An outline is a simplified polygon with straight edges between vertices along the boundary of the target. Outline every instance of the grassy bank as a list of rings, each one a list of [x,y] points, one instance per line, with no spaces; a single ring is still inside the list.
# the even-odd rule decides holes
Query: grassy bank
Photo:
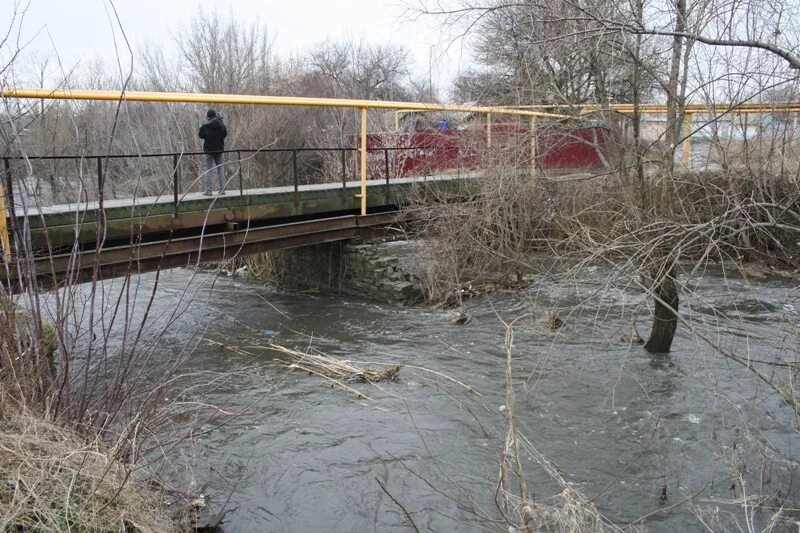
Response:
[[[67,427],[46,420],[43,416],[6,401],[1,404],[0,433],[0,531],[122,531],[140,533],[177,531],[159,493],[151,489],[130,466],[118,461],[112,452],[100,439],[82,435]]]

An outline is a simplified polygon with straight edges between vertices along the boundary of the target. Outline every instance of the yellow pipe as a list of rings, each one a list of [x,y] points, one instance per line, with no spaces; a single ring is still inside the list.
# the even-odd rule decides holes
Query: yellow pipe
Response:
[[[3,185],[0,182],[0,239],[2,239],[3,255],[7,263],[11,257],[10,252],[10,246],[5,205],[5,193]]]
[[[492,144],[491,128],[492,122],[492,118],[491,113],[486,113],[486,144],[487,148],[491,148]]]
[[[367,133],[367,107],[361,107],[361,152],[360,156],[361,198],[361,215],[363,216],[367,214]]]
[[[682,164],[685,169],[689,169],[690,162],[691,148],[692,113],[685,113],[683,120],[683,139],[684,137],[682,148]]]
[[[531,168],[531,176],[533,187],[536,188],[537,183],[536,160],[536,141],[537,137],[536,128],[536,117],[530,117],[530,146]]]
[[[800,112],[800,102],[771,102],[767,103],[745,103],[736,105],[729,103],[695,104],[687,104],[683,110],[690,113],[705,113],[712,112],[717,114],[728,113],[759,112],[763,113],[776,112]],[[578,109],[584,112],[593,112],[601,110],[601,106],[594,104],[579,104],[575,105],[563,104],[552,105],[538,104],[534,105],[513,106],[519,109]],[[664,104],[642,104],[639,109],[643,113],[666,113],[668,107]],[[623,113],[632,113],[634,108],[633,104],[612,104],[608,106],[610,110]]]
[[[336,107],[375,109],[401,109],[413,111],[447,111],[481,113],[495,112],[501,114],[525,116],[538,116],[558,119],[571,118],[563,115],[493,106],[473,106],[395,101],[382,101],[281,96],[221,94],[165,92],[112,91],[28,88],[17,88],[3,87],[1,96],[8,98],[115,101],[170,102],[209,104],[234,104]]]

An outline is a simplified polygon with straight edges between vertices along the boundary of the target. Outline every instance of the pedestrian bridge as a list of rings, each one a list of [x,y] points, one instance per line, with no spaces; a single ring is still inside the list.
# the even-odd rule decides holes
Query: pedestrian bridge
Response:
[[[225,260],[252,253],[348,239],[397,222],[400,208],[415,195],[465,196],[475,189],[477,173],[455,173],[380,180],[366,180],[366,213],[361,213],[362,183],[358,181],[233,190],[210,198],[196,191],[177,196],[144,197],[90,202],[39,207],[16,207],[14,219],[8,219],[12,243],[27,241],[32,254],[28,263],[38,282],[47,284],[64,280],[81,281],[96,277],[107,278],[173,267],[197,265],[202,262]],[[13,272],[12,260],[12,278],[25,277]]]
[[[399,209],[418,191],[438,197],[472,195],[481,173],[473,163],[466,169],[455,161],[451,169],[442,168],[441,157],[428,157],[439,166],[415,175],[390,173],[390,152],[397,148],[368,139],[368,112],[409,112],[450,111],[470,117],[485,117],[485,130],[478,119],[478,146],[492,147],[492,115],[526,120],[528,127],[516,132],[526,138],[520,144],[529,164],[525,174],[535,176],[536,122],[538,118],[562,119],[562,115],[501,107],[469,106],[424,103],[246,95],[1,88],[4,99],[113,101],[121,106],[129,102],[175,102],[207,106],[220,104],[349,108],[357,110],[361,121],[349,145],[335,148],[341,155],[341,171],[317,172],[313,184],[297,177],[298,148],[291,151],[294,169],[282,180],[253,180],[252,184],[267,182],[278,186],[257,189],[243,182],[240,168],[238,180],[228,179],[234,189],[222,196],[206,197],[197,192],[182,192],[180,171],[182,154],[173,154],[172,186],[161,187],[162,195],[128,198],[113,194],[116,181],[108,176],[108,163],[125,155],[72,156],[79,168],[80,186],[65,198],[82,198],[82,202],[45,205],[38,196],[38,175],[31,171],[31,156],[12,154],[4,156],[4,210],[9,216],[0,218],[0,230],[7,267],[2,276],[17,285],[45,284],[107,278],[230,258],[249,253],[353,238],[369,228],[395,223]],[[13,170],[12,159],[24,160],[22,171]],[[118,172],[116,178],[131,181],[135,176]],[[92,159],[97,159],[97,172],[87,172]],[[452,146],[437,151],[453,158]],[[170,175],[162,169],[155,172],[164,180]],[[51,155],[36,160],[59,159],[65,156]],[[477,161],[474,148],[465,157]],[[344,164],[348,152],[353,155],[351,165]],[[37,180],[37,188],[25,181],[32,177]],[[138,159],[166,154],[139,154]]]
[[[76,155],[4,153],[3,206],[6,217],[0,217],[0,235],[7,267],[1,275],[8,282],[47,284],[105,278],[231,258],[256,252],[351,238],[368,229],[394,223],[401,208],[421,189],[424,200],[470,196],[476,192],[484,168],[496,165],[495,153],[506,148],[521,175],[535,186],[538,167],[593,165],[604,159],[605,135],[603,128],[574,126],[573,117],[537,109],[410,102],[354,100],[281,96],[51,89],[3,88],[2,98],[42,102],[46,100],[107,101],[121,107],[131,102],[198,104],[202,105],[323,107],[355,110],[360,118],[342,146],[333,148],[300,148],[275,150],[292,153],[290,169],[279,179],[256,172],[255,180],[242,180],[241,153],[273,150],[235,150],[238,170],[229,173],[228,195],[207,197],[181,182],[182,157],[195,154]],[[43,202],[38,182],[44,176],[55,184],[57,171],[37,172],[33,162],[73,158],[79,178],[61,198],[81,203]],[[398,120],[401,114],[433,112],[457,113],[462,122],[459,128],[401,136]],[[136,164],[162,156],[172,156],[172,165],[150,166],[146,171],[148,178],[156,177],[160,196],[127,195],[114,187],[123,182],[137,182]],[[304,150],[334,150],[337,154],[327,154],[327,169],[318,167],[312,181],[298,177],[298,154]],[[368,113],[394,113],[394,136],[368,130]],[[116,160],[131,157],[137,163],[110,174]],[[196,181],[197,164],[189,173]],[[88,172],[95,159],[97,172]],[[24,162],[15,170],[12,161]]]
[[[423,200],[470,196],[477,191],[483,167],[495,167],[494,152],[503,137],[513,140],[510,160],[518,161],[518,171],[536,184],[537,168],[576,167],[605,159],[605,129],[579,126],[582,114],[602,110],[592,105],[565,106],[570,115],[556,114],[561,106],[494,107],[427,103],[249,95],[3,88],[0,93],[4,99],[34,100],[107,101],[122,106],[129,102],[247,105],[324,107],[357,110],[361,121],[347,146],[324,149],[301,148],[276,150],[291,153],[292,169],[278,180],[243,181],[241,164],[228,183],[234,187],[224,196],[207,197],[181,186],[181,158],[192,153],[33,157],[16,151],[14,142],[3,153],[4,177],[0,200],[0,230],[6,267],[0,277],[17,284],[68,282],[125,275],[228,258],[250,253],[351,238],[368,229],[394,223],[400,208],[421,190]],[[368,112],[394,112],[396,132],[400,113],[451,112],[465,118],[465,126],[454,132],[414,135],[406,138],[404,146],[391,146],[383,135],[368,132]],[[80,187],[64,197],[84,199],[79,203],[46,204],[26,179],[38,177],[31,161],[66,159],[78,160]],[[108,179],[108,163],[117,158],[144,158],[172,156],[172,165],[147,171],[160,180],[162,195],[122,198],[114,194],[115,179],[134,179],[123,171]],[[794,101],[769,104],[694,104],[683,107],[685,137],[681,140],[683,167],[690,168],[692,115],[744,114],[798,113],[800,105]],[[298,153],[304,150],[335,150],[341,158],[341,170],[318,171],[313,182],[298,178]],[[613,104],[608,110],[623,114],[636,111],[630,104]],[[664,105],[642,105],[638,112],[664,114]],[[88,181],[86,163],[96,159],[97,171]],[[13,161],[23,160],[25,170],[15,176]],[[234,150],[238,164],[244,152],[269,152],[274,150]],[[409,158],[398,154],[419,148],[424,153]],[[266,182],[274,187],[254,188]]]

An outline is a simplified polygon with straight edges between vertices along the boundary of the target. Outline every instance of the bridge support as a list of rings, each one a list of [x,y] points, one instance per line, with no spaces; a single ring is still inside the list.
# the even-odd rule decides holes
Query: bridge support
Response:
[[[422,299],[423,295],[418,279],[405,265],[404,255],[402,243],[373,243],[354,239],[283,250],[271,253],[272,264],[275,268],[276,283],[283,287],[300,290],[319,290],[329,294],[340,295],[345,294],[384,302],[414,302]]]

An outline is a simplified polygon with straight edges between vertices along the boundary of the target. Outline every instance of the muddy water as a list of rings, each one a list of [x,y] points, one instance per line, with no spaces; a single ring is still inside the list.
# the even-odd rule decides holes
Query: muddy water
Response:
[[[205,284],[162,342],[165,347],[197,342],[188,370],[247,373],[220,387],[193,393],[195,399],[246,412],[215,433],[200,437],[180,452],[170,476],[204,489],[214,506],[229,501],[225,532],[412,531],[399,501],[421,531],[503,531],[494,502],[499,452],[504,433],[505,376],[504,323],[532,312],[516,324],[514,342],[514,370],[518,423],[524,434],[576,489],[593,499],[606,518],[622,526],[652,513],[641,525],[647,531],[705,531],[688,503],[674,506],[694,495],[693,504],[709,510],[742,493],[735,472],[745,472],[747,493],[787,494],[786,457],[798,459],[798,438],[789,410],[754,380],[752,373],[715,353],[699,336],[706,336],[727,351],[769,361],[797,361],[800,289],[789,279],[725,279],[717,272],[694,278],[682,297],[683,317],[694,325],[694,332],[682,323],[670,356],[651,355],[628,341],[632,316],[639,317],[639,332],[646,337],[649,327],[641,294],[630,288],[606,286],[607,273],[592,267],[576,278],[542,274],[528,291],[498,292],[466,302],[471,321],[465,326],[448,325],[444,312],[420,307],[400,307],[353,299],[277,291],[248,280],[200,277],[179,270],[163,273],[156,308],[173,309],[187,285]],[[357,399],[309,375],[286,372],[270,365],[281,357],[260,347],[271,341],[302,350],[308,346],[341,358],[406,364],[397,382],[377,386],[353,385],[373,400]],[[540,502],[561,490],[531,456],[523,457],[529,485]],[[566,325],[554,333],[545,328],[545,312],[556,308]],[[442,373],[474,388],[473,392],[432,372]],[[236,352],[207,340],[238,347]],[[771,513],[758,514],[756,524]],[[797,502],[797,489],[788,502]]]

